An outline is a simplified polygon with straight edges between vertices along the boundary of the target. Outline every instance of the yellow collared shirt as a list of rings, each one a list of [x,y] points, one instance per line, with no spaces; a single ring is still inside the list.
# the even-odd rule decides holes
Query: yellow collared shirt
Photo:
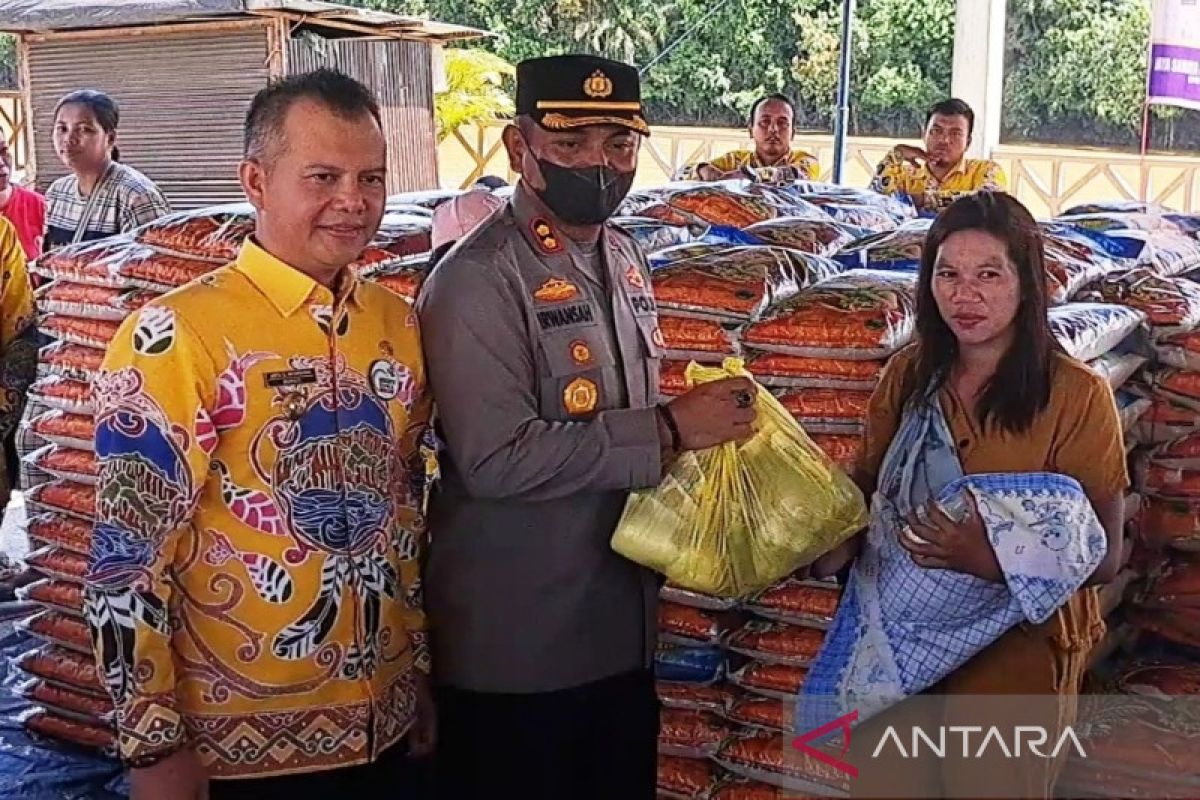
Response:
[[[995,161],[967,159],[940,180],[933,175],[926,164],[915,165],[902,158],[894,149],[880,162],[870,186],[872,190],[883,194],[908,196],[923,210],[935,211],[945,208],[961,196],[982,191],[1004,191],[1007,186],[1007,180],[1002,168]]]
[[[213,777],[255,777],[343,767],[368,761],[403,736],[414,718],[415,668],[429,669],[417,566],[424,539],[424,499],[431,456],[428,424],[430,411],[416,315],[399,296],[346,275],[337,295],[247,241],[237,262],[148,305],[126,321],[115,338],[96,384],[97,516],[87,590],[87,613],[101,670],[116,701],[120,752],[131,760],[187,743]]]
[[[723,172],[729,172],[747,167],[754,168],[791,166],[796,168],[802,178],[816,181],[820,173],[819,165],[816,157],[802,150],[792,149],[788,155],[771,164],[764,163],[754,150],[737,150],[729,152],[707,163],[711,166]],[[701,164],[696,164],[687,168],[683,179],[694,179]]]
[[[34,300],[25,254],[15,227],[9,220],[0,216],[0,436],[7,435],[17,424],[28,387],[36,371],[36,343],[33,336]]]

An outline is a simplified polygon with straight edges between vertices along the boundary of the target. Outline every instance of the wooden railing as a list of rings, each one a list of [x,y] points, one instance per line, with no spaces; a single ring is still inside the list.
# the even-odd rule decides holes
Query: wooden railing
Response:
[[[1180,156],[1140,156],[1094,150],[1076,150],[1053,147],[1001,145],[992,155],[1007,172],[1011,189],[1037,216],[1052,216],[1081,203],[1118,200],[1147,200],[1183,211],[1200,212],[1200,158]],[[644,143],[636,185],[648,186],[665,182],[678,168],[748,144],[744,131],[704,128],[658,127]],[[507,156],[500,141],[501,123],[462,130],[442,143],[439,152],[439,167],[443,186],[466,186],[485,173],[514,178],[508,167]],[[873,138],[851,138],[847,148],[846,182],[860,186],[868,185],[876,164],[899,141]],[[825,172],[822,179],[829,180],[834,146],[829,135],[801,135],[795,145],[816,154]]]
[[[1110,200],[1147,200],[1190,213],[1200,211],[1200,158],[1180,156],[1154,156],[1146,158],[1115,152],[1047,147],[1001,145],[993,155],[1007,172],[1011,190],[1038,216],[1051,216],[1077,204]],[[658,127],[644,144],[636,185],[647,186],[664,183],[682,166],[747,145],[745,132],[730,129]],[[465,186],[487,173],[513,178],[500,137],[502,123],[459,129],[439,147],[439,170],[443,186]],[[15,171],[19,174],[29,169],[30,140],[24,105],[19,91],[0,91],[0,133],[12,148]],[[848,142],[846,180],[853,185],[866,186],[878,161],[898,142],[890,139],[853,138]],[[802,135],[795,145],[816,154],[824,170],[823,179],[829,180],[834,146],[829,135]]]
[[[28,168],[30,148],[29,131],[21,92],[11,91],[0,91],[0,134],[9,145],[14,162],[14,170],[19,174],[25,172]]]

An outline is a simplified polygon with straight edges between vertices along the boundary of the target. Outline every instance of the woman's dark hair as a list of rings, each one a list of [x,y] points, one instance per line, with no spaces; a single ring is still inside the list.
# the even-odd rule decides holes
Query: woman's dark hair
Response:
[[[72,92],[61,98],[55,106],[54,115],[56,119],[62,108],[68,105],[81,105],[87,107],[92,113],[98,124],[105,133],[112,134],[118,130],[120,116],[119,108],[115,100],[107,94],[97,90],[84,89]],[[113,146],[111,156],[112,160],[119,161],[119,148]]]
[[[1036,222],[1028,210],[1012,196],[1001,192],[983,192],[957,200],[935,220],[924,243],[918,279],[916,313],[917,356],[902,384],[902,396],[916,401],[918,393],[937,391],[945,383],[958,356],[958,341],[937,308],[932,286],[935,266],[940,247],[954,233],[971,230],[985,231],[1003,242],[1019,278],[1020,301],[1014,323],[1016,335],[993,375],[984,386],[978,402],[979,420],[985,426],[992,424],[1013,434],[1029,430],[1037,413],[1045,409],[1049,402],[1054,352],[1060,349],[1050,330],[1047,315],[1047,298],[1043,240]]]

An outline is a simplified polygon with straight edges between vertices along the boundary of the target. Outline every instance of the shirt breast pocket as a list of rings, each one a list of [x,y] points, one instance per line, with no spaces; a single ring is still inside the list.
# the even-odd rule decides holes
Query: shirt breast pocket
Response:
[[[611,394],[613,387],[607,384],[615,372],[616,360],[610,344],[602,337],[598,326],[542,332],[539,341],[542,358],[542,373],[538,379],[542,419],[565,421],[589,418],[596,412],[612,407]]]

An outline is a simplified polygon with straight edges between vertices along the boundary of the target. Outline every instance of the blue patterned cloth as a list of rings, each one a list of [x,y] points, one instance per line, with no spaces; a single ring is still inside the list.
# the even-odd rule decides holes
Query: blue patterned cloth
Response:
[[[1107,549],[1106,533],[1077,480],[1050,472],[964,475],[944,416],[935,397],[924,402],[910,405],[882,465],[878,490],[872,502],[871,525],[821,652],[809,672],[796,711],[801,730],[812,729],[857,709],[860,722],[934,685],[1020,622],[1043,623],[1077,591],[1103,560]],[[968,574],[919,567],[900,543],[907,516],[934,500],[953,517],[962,518],[968,494],[973,497],[1004,575],[1005,583],[993,583]]]

